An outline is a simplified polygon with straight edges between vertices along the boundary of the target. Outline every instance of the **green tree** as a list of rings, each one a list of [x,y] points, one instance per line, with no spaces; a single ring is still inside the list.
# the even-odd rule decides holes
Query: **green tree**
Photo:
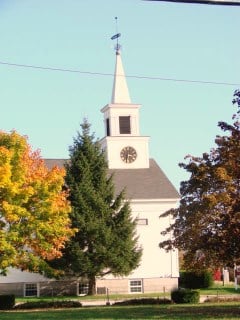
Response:
[[[138,246],[135,231],[135,223],[131,217],[131,212],[129,202],[125,200],[124,191],[115,197],[114,192],[114,188],[113,177],[108,175],[108,171],[104,153],[101,149],[99,143],[94,139],[94,135],[90,133],[90,125],[85,119],[82,125],[81,123],[82,133],[78,132],[73,144],[70,148],[70,157],[69,161],[66,165],[66,184],[69,189],[69,198],[72,208],[71,218],[73,227],[79,230],[72,238],[64,250],[62,258],[55,261],[55,266],[64,269],[66,274],[74,275],[80,277],[87,277],[89,284],[89,294],[95,294],[96,290],[96,277],[105,275],[110,273],[114,275],[127,275],[138,266],[141,255],[141,250]]]
[[[52,272],[45,261],[60,257],[62,249],[69,237],[73,235],[70,225],[69,213],[71,208],[67,199],[67,193],[62,188],[64,181],[65,170],[56,167],[50,170],[44,165],[44,160],[40,158],[39,151],[33,151],[27,141],[26,137],[20,135],[16,132],[7,133],[1,131],[0,134],[0,270],[4,273],[8,267],[16,267],[26,270],[42,272]]]
[[[181,183],[180,193],[181,197],[179,208],[164,213],[164,216],[172,216],[175,222],[163,233],[173,232],[173,240],[161,242],[159,246],[168,250],[173,247],[177,247],[184,252],[184,266],[188,269],[192,269],[215,268],[219,266],[225,266],[240,262],[240,248],[239,244],[240,234],[240,124],[239,120],[240,110],[240,92],[238,89],[234,95],[233,104],[237,105],[237,112],[233,116],[233,123],[229,124],[221,121],[217,124],[225,134],[221,136],[216,136],[215,142],[217,146],[208,153],[204,153],[201,157],[197,157],[187,156],[188,162],[179,165],[190,174],[189,180]]]

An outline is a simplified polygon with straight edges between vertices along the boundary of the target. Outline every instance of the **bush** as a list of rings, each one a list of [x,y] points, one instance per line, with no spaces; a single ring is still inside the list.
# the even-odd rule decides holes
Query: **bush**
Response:
[[[140,298],[138,299],[129,299],[122,301],[116,302],[112,305],[121,305],[125,306],[130,305],[145,305],[162,304],[170,304],[171,302],[172,301],[168,299],[150,298]]]
[[[198,291],[196,291],[188,289],[176,289],[171,292],[171,298],[173,302],[178,303],[199,303],[200,295]]]
[[[82,304],[78,301],[65,300],[51,301],[45,301],[42,300],[38,301],[31,301],[17,305],[16,305],[14,309],[32,309],[51,308],[77,308],[82,307]]]
[[[3,310],[10,309],[14,307],[15,303],[15,296],[13,295],[0,295],[0,309]]]
[[[189,272],[185,271],[180,273],[179,284],[180,287],[192,289],[207,288],[211,287],[213,283],[213,276],[211,272],[205,271],[199,273],[195,272]]]

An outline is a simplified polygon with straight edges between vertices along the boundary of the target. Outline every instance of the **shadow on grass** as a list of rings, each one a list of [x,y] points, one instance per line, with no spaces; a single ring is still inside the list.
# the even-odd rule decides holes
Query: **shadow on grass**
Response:
[[[75,310],[50,310],[30,312],[4,312],[0,313],[0,319],[3,320],[46,320],[68,320],[91,319],[142,319],[171,319],[175,320],[210,319],[240,319],[240,304],[222,305],[217,304],[215,305],[196,305],[192,306],[186,305],[160,306],[159,305],[147,306],[111,307],[86,307]]]

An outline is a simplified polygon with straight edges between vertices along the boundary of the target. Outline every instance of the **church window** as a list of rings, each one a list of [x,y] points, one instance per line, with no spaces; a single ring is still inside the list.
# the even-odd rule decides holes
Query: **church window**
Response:
[[[130,280],[130,293],[142,293],[142,280]]]
[[[110,122],[108,117],[106,120],[106,132],[107,136],[110,136]]]
[[[131,134],[130,120],[130,116],[120,116],[119,119],[119,128],[120,134]]]
[[[148,219],[144,218],[137,218],[136,220],[136,224],[139,225],[148,225]]]
[[[104,287],[97,287],[97,294],[107,294],[108,290],[108,288]]]
[[[79,295],[87,295],[89,290],[89,286],[88,283],[79,283]]]
[[[36,283],[26,283],[24,287],[24,296],[27,297],[39,296],[39,291],[38,284]]]

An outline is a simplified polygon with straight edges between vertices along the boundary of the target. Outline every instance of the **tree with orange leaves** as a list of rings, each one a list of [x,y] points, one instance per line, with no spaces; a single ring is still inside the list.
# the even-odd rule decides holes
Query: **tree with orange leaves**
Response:
[[[0,271],[5,272],[9,266],[36,272],[43,272],[50,275],[53,271],[48,265],[47,261],[61,256],[61,250],[64,246],[66,241],[72,236],[74,232],[71,228],[69,217],[70,210],[70,206],[67,200],[67,192],[63,190],[65,170],[55,167],[50,170],[46,167],[43,159],[41,159],[39,151],[33,151],[30,146],[26,137],[20,135],[13,130],[12,133],[0,132]]]

